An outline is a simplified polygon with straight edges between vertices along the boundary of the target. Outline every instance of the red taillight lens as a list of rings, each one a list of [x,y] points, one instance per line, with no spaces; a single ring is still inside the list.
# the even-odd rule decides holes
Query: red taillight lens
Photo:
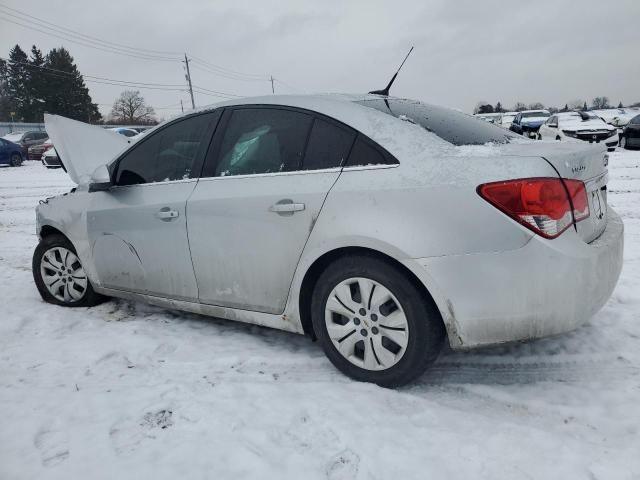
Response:
[[[562,180],[555,178],[531,178],[483,184],[478,187],[478,193],[487,201],[523,225],[546,238],[554,238],[558,236],[573,224],[589,216],[589,208],[584,183],[578,180]]]

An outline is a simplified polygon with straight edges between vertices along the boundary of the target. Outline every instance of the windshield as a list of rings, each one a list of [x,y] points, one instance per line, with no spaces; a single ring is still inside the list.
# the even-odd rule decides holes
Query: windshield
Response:
[[[548,112],[538,111],[535,111],[531,112],[522,112],[522,118],[533,117],[549,117],[550,113]]]
[[[368,98],[368,99],[356,101],[356,103],[419,125],[446,141],[455,145],[482,145],[488,143],[509,143],[509,140],[519,138],[503,128],[478,118],[450,109],[426,104],[412,100],[392,98]]]

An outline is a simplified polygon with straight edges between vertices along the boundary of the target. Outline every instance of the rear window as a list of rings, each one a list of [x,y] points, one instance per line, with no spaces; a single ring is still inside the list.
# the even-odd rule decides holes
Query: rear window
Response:
[[[517,139],[516,135],[503,128],[455,110],[421,103],[417,101],[391,98],[387,99],[381,98],[373,98],[354,102],[359,104],[419,125],[446,141],[454,145],[482,145],[488,143],[508,143],[513,139]]]

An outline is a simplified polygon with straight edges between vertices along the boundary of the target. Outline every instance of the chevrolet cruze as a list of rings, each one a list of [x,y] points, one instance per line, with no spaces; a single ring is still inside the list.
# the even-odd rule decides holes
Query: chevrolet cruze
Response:
[[[60,117],[46,116],[47,127],[66,170],[78,186],[67,194],[42,201],[37,210],[37,230],[40,240],[33,258],[33,275],[44,300],[62,306],[92,306],[109,297],[146,301],[160,306],[303,333],[318,339],[331,362],[350,377],[391,387],[411,382],[435,361],[445,341],[456,350],[535,338],[567,331],[588,320],[609,298],[622,268],[623,224],[607,203],[607,156],[600,145],[546,144],[529,140],[465,114],[415,101],[377,95],[321,96],[272,96],[228,101],[167,121],[131,145],[121,135]]]

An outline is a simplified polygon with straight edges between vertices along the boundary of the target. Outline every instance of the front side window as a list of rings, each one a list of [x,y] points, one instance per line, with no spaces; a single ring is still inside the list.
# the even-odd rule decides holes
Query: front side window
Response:
[[[169,125],[139,143],[125,154],[118,163],[115,181],[116,185],[129,185],[171,181],[188,179],[198,175],[194,168],[201,162],[208,147],[210,139],[220,114],[218,111],[189,117]]]
[[[221,143],[215,175],[220,176],[246,175],[294,171],[300,168],[305,145],[313,119],[310,115],[290,110],[270,108],[242,108],[232,112]]]

